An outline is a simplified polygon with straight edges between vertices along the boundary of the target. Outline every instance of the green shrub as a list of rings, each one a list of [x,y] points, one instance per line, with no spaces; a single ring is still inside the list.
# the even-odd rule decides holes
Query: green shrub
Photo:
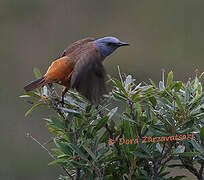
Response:
[[[176,180],[182,179],[185,175],[173,177],[167,176],[169,168],[181,167],[188,170],[200,180],[203,179],[204,157],[204,94],[200,80],[202,75],[184,83],[181,81],[173,81],[173,72],[169,73],[165,83],[164,76],[157,86],[151,79],[149,83],[141,83],[137,84],[131,75],[119,74],[119,79],[111,78],[110,80],[113,84],[112,91],[106,96],[101,105],[92,105],[83,97],[79,94],[73,91],[69,91],[65,99],[65,104],[62,106],[60,102],[61,98],[53,88],[45,87],[35,92],[28,93],[21,97],[29,98],[29,102],[33,103],[33,107],[26,112],[26,116],[39,106],[44,105],[55,110],[56,114],[45,120],[49,129],[56,136],[50,140],[57,146],[51,152],[42,145],[41,146],[49,152],[53,160],[50,165],[58,165],[62,167],[64,171],[64,175],[60,175],[59,179],[136,179],[140,180],[145,179],[163,180],[161,179]],[[39,77],[39,71],[35,68],[35,74]],[[118,109],[115,104],[126,107]],[[177,160],[177,164],[169,163],[173,160]]]

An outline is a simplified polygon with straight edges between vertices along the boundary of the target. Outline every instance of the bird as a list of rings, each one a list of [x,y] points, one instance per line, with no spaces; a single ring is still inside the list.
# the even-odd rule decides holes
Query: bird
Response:
[[[93,103],[98,101],[106,91],[105,84],[106,73],[103,64],[104,59],[114,52],[118,48],[122,46],[127,46],[130,44],[126,42],[121,42],[118,38],[109,36],[97,39],[89,37],[77,41],[72,44],[66,48],[60,56],[52,62],[47,71],[42,77],[29,83],[29,84],[24,87],[25,92],[29,92],[41,87],[47,84],[54,83],[60,84],[64,87],[62,91],[62,102],[64,102],[64,97],[68,89],[75,89],[82,95],[86,97],[89,101]]]

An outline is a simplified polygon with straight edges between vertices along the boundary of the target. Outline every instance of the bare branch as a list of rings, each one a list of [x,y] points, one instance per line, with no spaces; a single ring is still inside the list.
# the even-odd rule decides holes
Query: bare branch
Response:
[[[122,84],[123,82],[123,81],[120,69],[119,65],[117,66],[119,75],[121,82]]]
[[[200,176],[202,177],[203,172],[204,168],[204,162],[202,162],[201,165],[199,172]]]
[[[179,158],[183,166],[190,172],[196,176],[198,180],[204,180],[202,174],[203,169],[203,165],[201,165],[201,167],[199,171],[199,173],[195,167],[194,168],[192,164],[191,166],[188,162],[187,164],[184,159],[180,156],[179,157]]]
[[[159,173],[159,169],[163,166],[169,161],[171,156],[168,158],[162,163],[163,160],[167,157],[175,143],[177,142],[175,141],[173,142],[169,145],[169,146],[165,152],[164,149],[165,151],[165,146],[163,146],[162,153],[161,157],[159,158],[158,159],[156,162],[153,162],[152,166],[149,165],[151,172],[151,180],[156,180]]]
[[[134,103],[130,98],[128,99],[131,111],[131,115],[133,120],[136,122],[137,121],[137,117],[135,113],[135,110]],[[142,139],[141,129],[140,128],[138,123],[137,122],[136,129],[137,127],[137,132],[140,139]]]
[[[113,145],[116,147],[118,156],[120,157],[121,155],[121,151],[118,140],[117,140],[115,144]],[[105,127],[108,132],[111,139],[114,139],[114,136],[112,132],[107,123],[106,122]],[[99,115],[102,119],[104,117],[103,113],[100,111],[99,110]],[[121,130],[121,137],[123,135],[124,131],[123,127]],[[122,164],[122,158],[120,161],[120,164]],[[95,108],[98,109],[98,107]]]
[[[55,156],[42,144],[35,138],[29,133],[26,133],[26,137],[28,137],[32,139],[34,141],[39,145],[43,148],[41,149],[44,149],[49,155],[53,160],[56,160]],[[72,180],[73,180],[73,178],[71,174],[69,173],[65,167],[61,165],[62,168]]]

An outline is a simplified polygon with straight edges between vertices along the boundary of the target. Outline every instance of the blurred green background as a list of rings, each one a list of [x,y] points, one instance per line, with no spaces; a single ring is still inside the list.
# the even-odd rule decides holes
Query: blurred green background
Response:
[[[194,75],[197,68],[201,73],[204,69],[204,0],[159,0],[149,1],[135,0],[129,1],[119,0],[115,1],[105,0],[101,1],[91,0],[87,1],[79,0],[0,0],[0,6],[0,115],[1,122],[0,127],[0,154],[1,159],[0,168],[0,179],[8,180],[22,180],[26,179],[33,180],[57,179],[59,173],[61,173],[61,169],[54,166],[48,167],[47,165],[51,160],[47,153],[43,150],[32,140],[25,137],[25,133],[29,132],[41,142],[45,142],[49,140],[50,135],[42,118],[51,114],[46,108],[36,111],[26,118],[24,116],[25,111],[28,109],[29,105],[18,97],[24,93],[23,88],[25,84],[34,79],[33,72],[33,67],[39,67],[41,72],[45,72],[52,61],[71,43],[85,37],[93,37],[98,38],[106,36],[116,36],[121,40],[131,43],[131,47],[121,48],[105,60],[105,66],[108,74],[117,76],[117,65],[120,65],[121,71],[133,74],[137,81],[146,81],[150,78],[157,81],[161,78],[161,69],[165,69],[166,71],[173,70],[177,79],[186,80]]]

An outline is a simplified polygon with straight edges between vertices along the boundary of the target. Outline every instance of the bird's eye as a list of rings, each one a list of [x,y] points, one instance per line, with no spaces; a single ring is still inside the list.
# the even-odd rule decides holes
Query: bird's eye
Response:
[[[114,44],[115,43],[108,42],[107,45],[109,46],[113,46]]]

